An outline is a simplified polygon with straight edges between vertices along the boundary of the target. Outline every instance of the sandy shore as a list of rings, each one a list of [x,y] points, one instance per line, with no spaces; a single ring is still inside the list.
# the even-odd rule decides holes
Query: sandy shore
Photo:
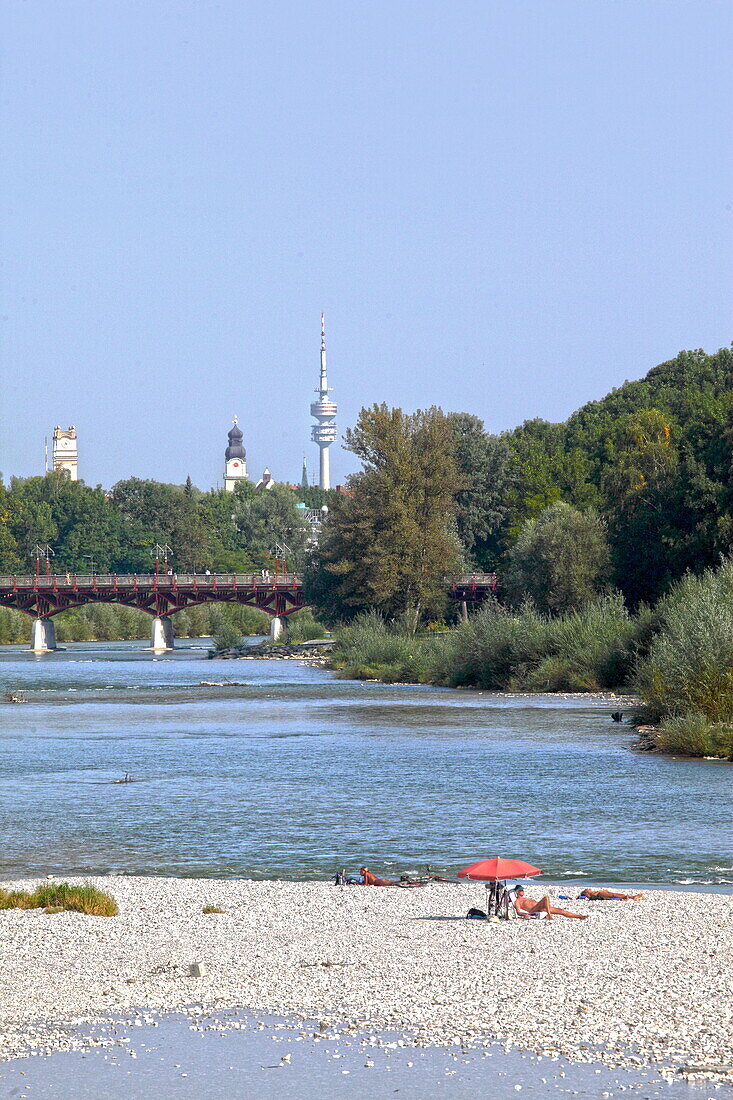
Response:
[[[121,912],[115,919],[11,910],[0,912],[0,1058],[33,1050],[71,1049],[80,1042],[64,1029],[78,1023],[197,1006],[209,1011],[238,1005],[256,1011],[343,1022],[357,1028],[396,1029],[421,1043],[477,1045],[494,1037],[523,1048],[626,1067],[651,1060],[656,1066],[731,1066],[731,896],[653,891],[638,903],[570,903],[567,907],[592,914],[588,920],[514,921],[497,924],[456,919],[483,899],[479,884],[439,885],[413,890],[337,887],[321,883],[112,878],[89,880],[116,896]],[[191,962],[203,962],[207,973],[197,979],[188,973]],[[220,906],[226,913],[203,915],[203,905]],[[533,895],[559,890],[534,885]]]

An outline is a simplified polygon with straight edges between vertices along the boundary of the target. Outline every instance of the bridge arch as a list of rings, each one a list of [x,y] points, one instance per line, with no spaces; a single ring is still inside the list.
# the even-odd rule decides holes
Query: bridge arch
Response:
[[[117,575],[113,574],[0,577],[0,605],[23,612],[34,619],[31,649],[40,653],[56,648],[54,616],[64,611],[94,603],[116,603],[146,612],[152,617],[151,646],[156,652],[172,648],[173,636],[171,616],[178,611],[208,603],[233,602],[259,609],[272,617],[271,635],[278,635],[284,619],[305,606],[301,578],[295,574],[265,572],[252,574],[185,574]]]
[[[63,611],[93,603],[117,603],[144,611],[152,617],[151,646],[156,652],[172,648],[173,640],[171,617],[175,612],[207,603],[233,602],[259,609],[271,616],[271,637],[278,638],[284,619],[308,605],[304,596],[302,579],[298,574],[263,571],[258,573],[242,574],[178,574],[173,572],[141,575],[96,574],[86,575],[57,574],[0,577],[0,606],[21,611],[34,619],[32,649],[40,654],[56,647],[53,617]],[[480,603],[496,592],[497,574],[474,574],[445,578],[448,597],[464,606]]]

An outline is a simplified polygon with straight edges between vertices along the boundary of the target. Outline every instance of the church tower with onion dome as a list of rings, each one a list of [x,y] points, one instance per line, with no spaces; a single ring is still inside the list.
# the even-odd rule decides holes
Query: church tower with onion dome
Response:
[[[234,491],[237,484],[247,479],[246,452],[242,444],[243,434],[238,425],[238,419],[236,414],[233,419],[233,425],[228,434],[229,442],[225,452],[226,465],[224,479],[224,487],[226,491]]]

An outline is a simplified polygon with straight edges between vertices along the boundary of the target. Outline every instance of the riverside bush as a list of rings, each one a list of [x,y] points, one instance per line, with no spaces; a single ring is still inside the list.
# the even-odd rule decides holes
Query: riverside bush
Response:
[[[695,755],[731,756],[731,731],[733,727],[733,558],[727,558],[717,570],[708,569],[699,576],[689,575],[677,584],[658,606],[660,629],[651,642],[647,656],[638,663],[637,686],[651,720],[664,723],[657,736],[659,747],[671,751],[689,752]]]
[[[307,608],[288,617],[287,626],[286,642],[295,644],[316,639],[321,639],[325,637],[327,632],[326,627],[315,619],[310,609]]]
[[[626,683],[633,670],[635,655],[643,644],[652,617],[645,608],[635,619],[627,612],[620,593],[610,595],[567,615],[547,621],[547,643],[550,653],[526,675],[525,686],[532,690],[571,691],[591,691],[615,688]]]
[[[359,679],[379,679],[385,682],[436,682],[438,658],[445,651],[444,636],[414,635],[393,624],[387,624],[380,614],[372,611],[361,614],[339,632],[333,662],[345,677]]]
[[[345,675],[356,678],[375,678],[391,682],[422,682],[454,687],[467,686],[490,690],[579,691],[600,690],[624,684],[634,665],[636,653],[645,642],[652,616],[646,611],[636,618],[629,615],[619,594],[612,594],[578,611],[554,618],[542,615],[529,603],[517,612],[508,611],[492,600],[467,622],[444,634],[412,635],[398,624],[388,625],[377,613],[364,613],[339,633],[335,661]]]
[[[695,713],[667,719],[656,732],[655,737],[657,745],[662,751],[700,757],[715,757],[733,760],[733,723],[711,723],[703,714]]]
[[[439,681],[449,686],[475,686],[490,690],[499,690],[522,686],[529,673],[548,652],[548,621],[528,603],[517,613],[508,612],[494,600],[489,600],[477,614],[454,632],[454,649]]]

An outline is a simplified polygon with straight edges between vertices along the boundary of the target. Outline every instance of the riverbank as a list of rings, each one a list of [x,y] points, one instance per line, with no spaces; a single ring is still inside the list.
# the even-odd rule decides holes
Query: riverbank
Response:
[[[621,1067],[649,1062],[673,1072],[684,1064],[729,1065],[733,1059],[725,1018],[733,899],[727,896],[653,891],[638,903],[565,903],[573,910],[590,914],[589,920],[513,921],[496,925],[463,919],[468,908],[483,901],[480,884],[434,884],[415,890],[344,888],[313,882],[129,878],[112,876],[89,880],[115,896],[121,915],[111,918],[23,911],[0,911],[0,1016],[3,1021],[0,1056],[6,1058],[36,1050],[70,1049],[84,1042],[66,1029],[77,1024],[198,1006],[205,1011],[234,1007],[343,1024],[354,1029],[397,1030],[415,1044],[478,1046],[496,1039],[517,1047]],[[534,884],[531,894],[571,892]],[[190,963],[202,964],[203,977],[191,977]],[[204,915],[205,905],[225,910]]]
[[[375,612],[361,614],[339,632],[332,667],[350,678],[474,688],[491,691],[532,691],[541,692],[618,690],[638,693],[641,700],[634,722],[647,728],[638,746],[675,754],[733,760],[733,560],[726,559],[719,568],[679,581],[653,610],[643,607],[632,616],[617,592],[575,610],[557,615],[541,615],[531,603],[514,610],[489,600],[480,611],[451,631],[410,632],[405,621],[387,621]]]

